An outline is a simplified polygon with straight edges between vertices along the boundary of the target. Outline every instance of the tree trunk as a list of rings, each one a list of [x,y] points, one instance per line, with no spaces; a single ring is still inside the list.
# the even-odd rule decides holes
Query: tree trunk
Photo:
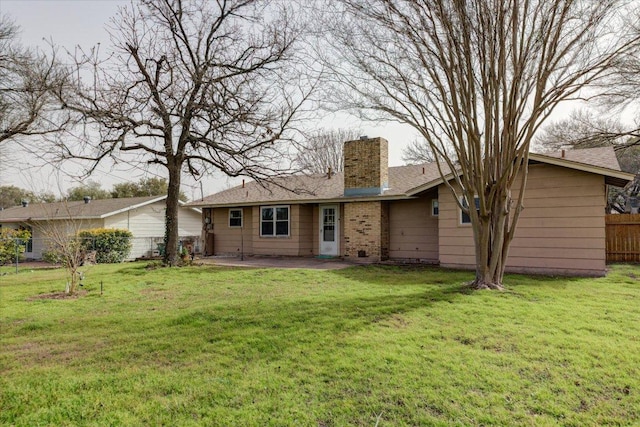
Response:
[[[68,295],[73,295],[75,294],[78,287],[80,276],[77,270],[75,269],[71,272],[70,277],[70,282],[68,287],[66,290]]]
[[[476,246],[476,276],[471,286],[476,289],[494,289],[503,290],[502,280],[504,268],[504,263],[502,259],[502,252],[497,253],[491,250],[491,246],[495,242],[487,236],[487,228],[484,227],[478,232],[480,240],[485,244]],[[488,227],[489,233],[493,233],[493,227]]]
[[[178,252],[179,236],[179,229],[178,218],[181,176],[181,169],[179,165],[171,165],[168,167],[169,173],[169,178],[166,203],[165,224],[165,246],[164,263],[168,266],[174,266],[178,265],[179,256]]]
[[[511,238],[509,231],[510,209],[509,210],[510,198],[505,193],[497,195],[490,202],[489,212],[485,216],[477,215],[478,226],[474,230],[474,235],[476,254],[476,278],[470,285],[476,289],[503,289],[503,279],[507,256]]]

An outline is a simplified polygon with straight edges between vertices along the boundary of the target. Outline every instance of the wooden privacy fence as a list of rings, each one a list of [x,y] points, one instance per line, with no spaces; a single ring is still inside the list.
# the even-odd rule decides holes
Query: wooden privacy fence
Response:
[[[606,216],[606,262],[640,262],[640,214],[611,214]]]

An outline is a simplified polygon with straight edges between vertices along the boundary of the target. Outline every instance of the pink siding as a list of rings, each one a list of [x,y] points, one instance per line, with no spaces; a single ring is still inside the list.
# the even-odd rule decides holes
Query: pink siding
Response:
[[[531,165],[524,203],[525,208],[520,217],[515,237],[511,245],[507,267],[508,271],[555,274],[588,275],[602,275],[605,271],[605,225],[604,221],[605,197],[605,184],[602,176],[549,165]],[[475,268],[475,259],[471,226],[459,224],[459,210],[447,187],[440,186],[440,220],[439,224],[440,260],[442,266],[465,268]]]
[[[432,192],[416,200],[397,201],[389,203],[390,241],[390,248],[389,255],[391,259],[413,260],[423,262],[438,262],[439,255],[438,244],[438,217],[431,215],[432,200],[437,198],[437,192]]]
[[[311,234],[312,230],[310,226],[313,216],[312,207],[304,205],[290,205],[290,235],[286,237],[260,237],[260,206],[253,206],[253,248],[253,253],[257,255],[307,256],[312,255],[313,248],[311,246],[313,239]]]
[[[229,227],[229,208],[213,208],[213,222],[214,248],[214,255],[239,255],[244,247],[244,254],[249,255],[317,256],[319,243],[318,229],[318,205],[290,205],[290,235],[286,237],[260,237],[260,210],[258,206],[238,208],[243,210],[243,228]]]
[[[253,241],[252,237],[253,233],[252,208],[248,207],[231,209],[242,209],[243,213],[243,227],[229,227],[229,208],[219,208],[213,209],[213,216],[214,252],[215,255],[239,255],[243,252],[250,255],[253,251],[252,245]]]
[[[312,242],[312,256],[319,256],[319,238],[320,240],[319,231],[320,225],[319,212],[319,208],[317,205],[313,207],[312,212],[311,226],[313,230],[311,234]],[[315,231],[318,230],[318,232]]]
[[[299,256],[313,256],[314,250],[318,245],[314,246],[314,235],[318,239],[316,231],[319,228],[315,226],[314,219],[314,211],[318,211],[318,207],[313,205],[298,205],[299,212],[298,219],[292,226],[298,226],[299,246]]]

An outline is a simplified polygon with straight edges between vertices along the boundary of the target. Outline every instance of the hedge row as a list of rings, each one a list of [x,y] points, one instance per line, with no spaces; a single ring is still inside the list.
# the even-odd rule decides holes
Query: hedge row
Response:
[[[121,262],[128,257],[131,250],[131,244],[132,234],[130,231],[122,229],[111,229],[99,228],[95,229],[84,230],[79,233],[79,237],[83,238],[86,250],[89,251],[96,251],[96,263],[116,263]]]
[[[25,250],[26,241],[28,241],[31,236],[29,231],[25,230],[16,230],[4,227],[0,229],[0,265],[3,265],[7,263],[12,263],[16,261],[16,253],[18,254],[18,258],[21,259]]]

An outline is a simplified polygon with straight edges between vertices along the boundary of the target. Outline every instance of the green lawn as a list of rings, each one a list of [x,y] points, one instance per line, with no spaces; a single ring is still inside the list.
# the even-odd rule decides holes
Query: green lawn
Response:
[[[628,425],[640,423],[640,267],[615,266],[607,278],[578,279],[507,276],[505,292],[466,290],[462,284],[472,278],[470,273],[429,269],[368,266],[336,271],[235,269],[208,266],[149,270],[142,263],[90,267],[85,282],[86,295],[76,299],[56,300],[32,297],[64,289],[64,273],[59,270],[25,272],[0,276],[0,426],[72,425],[345,426],[502,425]]]

